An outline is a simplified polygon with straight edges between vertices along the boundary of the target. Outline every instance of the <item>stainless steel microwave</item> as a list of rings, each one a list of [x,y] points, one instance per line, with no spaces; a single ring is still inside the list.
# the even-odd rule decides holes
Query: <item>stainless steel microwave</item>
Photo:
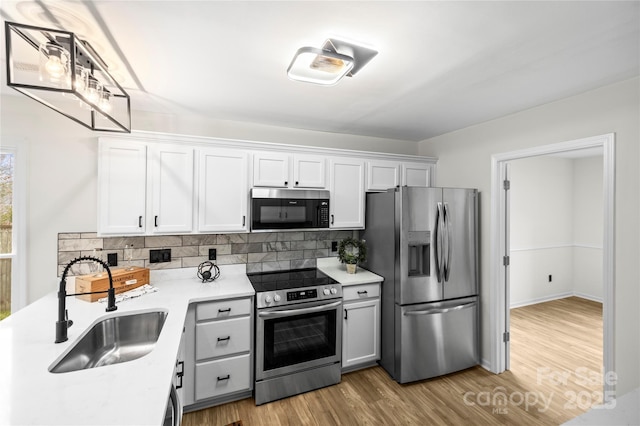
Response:
[[[251,188],[251,231],[293,230],[312,230],[329,228],[329,191],[323,190],[304,190],[269,188]]]

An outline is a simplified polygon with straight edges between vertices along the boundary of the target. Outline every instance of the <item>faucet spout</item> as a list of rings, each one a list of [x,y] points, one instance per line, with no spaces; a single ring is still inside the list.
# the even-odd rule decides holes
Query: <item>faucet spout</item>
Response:
[[[115,290],[113,287],[113,278],[108,264],[102,260],[91,256],[81,256],[70,261],[63,271],[59,286],[58,297],[58,319],[56,323],[56,336],[55,343],[60,343],[68,340],[67,332],[69,327],[74,323],[68,319],[68,312],[66,308],[66,297],[84,294],[107,293],[108,297],[106,311],[108,312],[117,310],[115,302]],[[109,289],[105,291],[100,291],[84,293],[67,294],[66,289],[66,278],[72,265],[81,261],[88,261],[86,260],[94,261],[101,264],[107,272],[109,281]]]

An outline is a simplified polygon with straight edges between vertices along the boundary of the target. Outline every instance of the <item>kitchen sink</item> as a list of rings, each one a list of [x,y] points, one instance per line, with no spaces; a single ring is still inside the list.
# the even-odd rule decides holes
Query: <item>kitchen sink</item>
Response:
[[[142,357],[151,352],[157,341],[167,316],[167,312],[159,311],[152,311],[111,317],[101,320],[90,328],[61,359],[57,360],[48,370],[53,373],[62,373],[93,368],[131,361]]]

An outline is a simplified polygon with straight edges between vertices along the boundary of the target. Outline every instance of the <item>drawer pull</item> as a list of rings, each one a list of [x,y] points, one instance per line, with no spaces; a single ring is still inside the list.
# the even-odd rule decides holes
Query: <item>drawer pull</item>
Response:
[[[225,313],[229,312],[230,314],[231,308],[227,308],[225,309],[218,309],[218,313]]]
[[[357,294],[360,295],[368,294],[368,291],[364,290],[365,291],[358,291]]]
[[[218,376],[217,379],[219,381],[229,380],[230,379],[230,375],[228,373],[227,375],[222,377]]]
[[[228,336],[224,338],[218,337],[217,340],[219,342],[224,341],[228,341],[230,340],[230,336]]]

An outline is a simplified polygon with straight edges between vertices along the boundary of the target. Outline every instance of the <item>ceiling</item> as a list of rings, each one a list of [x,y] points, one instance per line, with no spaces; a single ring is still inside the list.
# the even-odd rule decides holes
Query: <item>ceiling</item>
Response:
[[[170,114],[196,114],[207,118],[411,141],[418,141],[640,75],[640,1],[552,1],[548,2],[368,1],[92,1],[2,1],[0,9],[3,20],[68,30],[89,41],[109,65],[109,69],[131,95],[132,109]],[[285,72],[297,49],[304,46],[321,47],[327,38],[348,39],[380,51],[355,77],[346,77],[335,86],[327,87],[289,80]],[[2,93],[16,92],[6,88],[6,72],[3,64]]]

